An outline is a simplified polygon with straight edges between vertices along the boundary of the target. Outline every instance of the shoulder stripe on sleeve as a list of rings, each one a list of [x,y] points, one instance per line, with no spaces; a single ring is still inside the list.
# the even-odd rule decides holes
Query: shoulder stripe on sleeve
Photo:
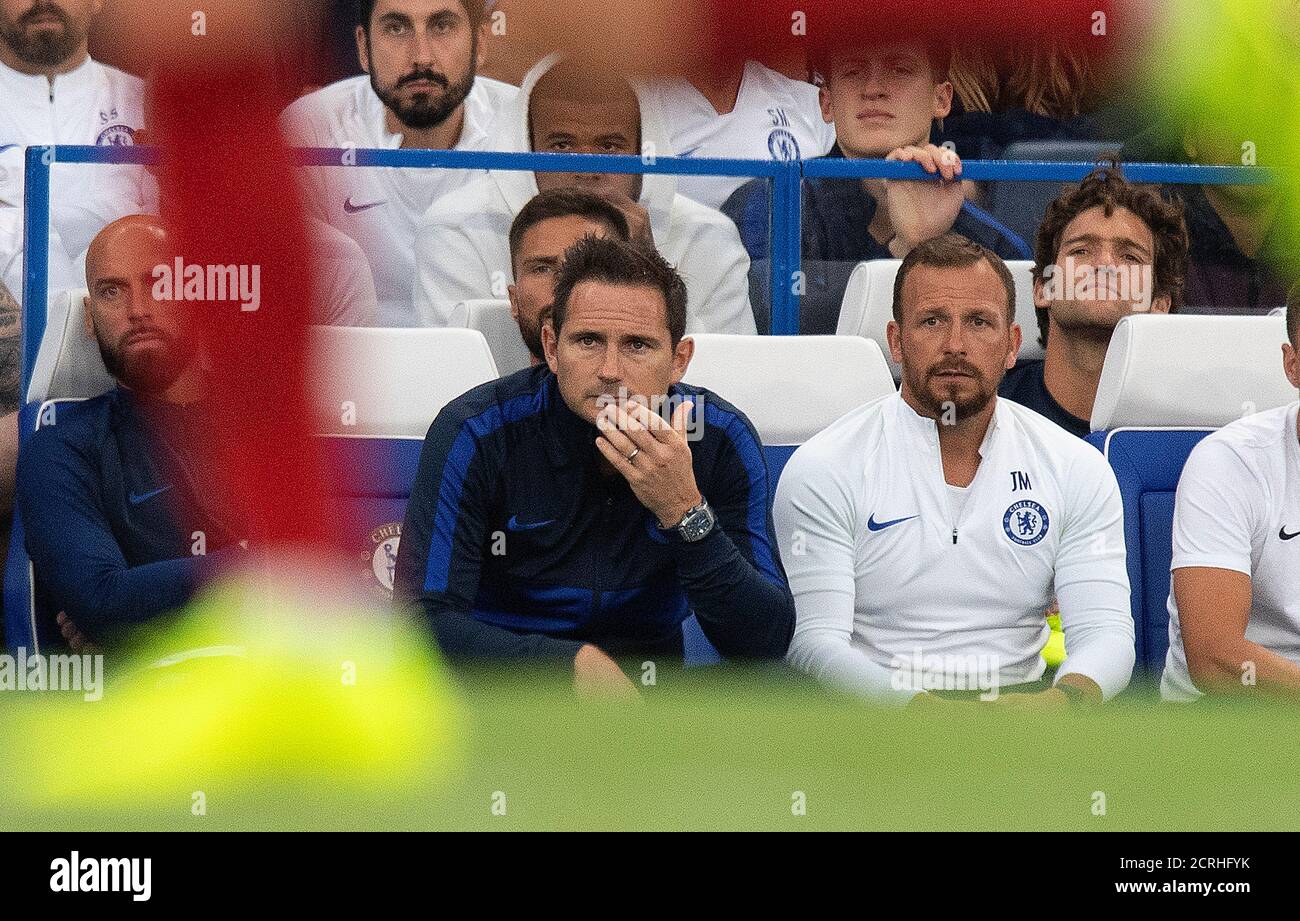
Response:
[[[427,562],[424,589],[439,592],[446,591],[450,578],[455,530],[459,520],[465,479],[482,440],[509,424],[541,412],[546,407],[547,389],[541,387],[538,391],[517,396],[499,405],[493,405],[466,420],[462,425],[447,456],[439,488]]]
[[[748,476],[749,492],[747,503],[747,526],[751,536],[751,548],[755,564],[768,580],[781,587],[787,585],[775,563],[767,525],[769,514],[769,476],[761,447],[746,422],[735,413],[723,409],[711,402],[705,401],[705,422],[723,430],[736,451]]]

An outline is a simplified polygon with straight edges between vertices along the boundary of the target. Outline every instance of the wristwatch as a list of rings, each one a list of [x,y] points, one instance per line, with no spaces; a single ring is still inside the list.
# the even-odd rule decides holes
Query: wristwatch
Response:
[[[675,533],[679,539],[688,543],[697,542],[708,536],[716,525],[716,517],[706,501],[702,501],[700,505],[688,510],[680,522],[675,527],[664,529]]]

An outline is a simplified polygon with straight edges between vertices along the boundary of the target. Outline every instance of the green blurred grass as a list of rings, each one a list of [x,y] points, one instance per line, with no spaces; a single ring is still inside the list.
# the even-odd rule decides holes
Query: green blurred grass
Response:
[[[1123,698],[1098,714],[1030,717],[981,708],[941,714],[874,710],[774,674],[715,670],[659,673],[657,686],[643,689],[644,705],[632,707],[577,702],[565,682],[537,676],[474,676],[461,687],[468,726],[459,763],[440,781],[434,770],[388,789],[360,789],[331,776],[326,764],[319,776],[271,778],[255,787],[205,782],[201,765],[183,790],[122,791],[124,801],[99,808],[23,808],[11,793],[23,766],[7,763],[0,781],[0,827],[7,829],[181,829],[699,829],[1294,830],[1300,827],[1300,719],[1295,712],[1261,706],[1169,707]],[[190,811],[192,790],[204,790],[208,815],[196,818]],[[806,795],[807,815],[791,814],[795,791]],[[1106,794],[1106,815],[1093,815],[1095,791]],[[505,815],[492,814],[493,794],[505,793]],[[270,778],[274,773],[274,752],[262,753]],[[0,712],[0,739],[7,719]]]

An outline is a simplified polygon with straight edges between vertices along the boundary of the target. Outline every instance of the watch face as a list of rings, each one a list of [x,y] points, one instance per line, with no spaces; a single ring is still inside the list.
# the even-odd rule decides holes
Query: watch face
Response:
[[[705,505],[688,514],[678,527],[679,532],[684,540],[691,542],[697,541],[708,535],[714,526],[715,520],[711,509]]]

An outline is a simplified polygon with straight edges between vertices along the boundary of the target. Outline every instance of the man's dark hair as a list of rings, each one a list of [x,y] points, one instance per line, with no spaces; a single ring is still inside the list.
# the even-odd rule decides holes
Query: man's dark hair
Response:
[[[1289,338],[1293,347],[1300,349],[1300,281],[1296,281],[1289,290],[1286,300],[1285,320]]]
[[[1182,203],[1162,197],[1154,188],[1131,184],[1124,179],[1118,162],[1112,160],[1087,175],[1077,187],[1064,190],[1047,208],[1036,238],[1035,261],[1032,271],[1035,283],[1043,280],[1047,266],[1056,264],[1063,235],[1067,226],[1080,214],[1093,207],[1101,207],[1108,218],[1120,207],[1135,213],[1150,229],[1154,240],[1153,299],[1162,295],[1170,296],[1171,314],[1181,305],[1188,253],[1189,239]],[[1049,327],[1049,308],[1038,308],[1036,312],[1041,342],[1046,347]]]
[[[486,14],[487,0],[458,0],[470,21],[471,27],[477,28],[482,22]],[[357,23],[368,34],[373,13],[377,0],[355,0]]]
[[[957,234],[949,233],[925,241],[911,250],[903,260],[896,275],[893,293],[893,318],[900,323],[902,318],[902,293],[907,275],[915,266],[925,266],[939,268],[957,268],[973,266],[983,261],[989,264],[999,276],[1006,293],[1008,326],[1015,321],[1015,282],[1004,261],[995,253],[983,246]]]
[[[587,236],[568,249],[557,274],[551,320],[557,337],[563,327],[572,290],[582,282],[597,281],[620,286],[648,287],[656,290],[663,296],[666,306],[666,323],[672,346],[676,346],[685,335],[687,307],[687,291],[681,276],[652,246],[612,239]]]
[[[584,190],[573,188],[556,188],[541,192],[527,202],[514,219],[509,232],[509,243],[512,265],[515,261],[524,236],[530,229],[544,221],[554,218],[576,216],[605,226],[619,239],[626,242],[630,239],[630,228],[626,217],[620,209],[603,197]]]

